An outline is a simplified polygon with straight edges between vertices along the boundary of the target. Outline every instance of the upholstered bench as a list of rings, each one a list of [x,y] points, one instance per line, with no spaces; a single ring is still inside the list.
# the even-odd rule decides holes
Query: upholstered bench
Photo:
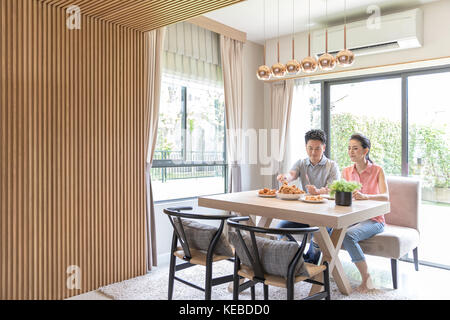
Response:
[[[365,254],[389,258],[391,259],[391,269],[394,289],[397,289],[398,285],[397,260],[413,250],[415,268],[418,272],[418,247],[420,238],[419,229],[420,187],[420,182],[414,179],[405,177],[388,177],[387,180],[389,192],[391,211],[385,215],[386,224],[384,232],[366,240],[359,242],[362,249]]]

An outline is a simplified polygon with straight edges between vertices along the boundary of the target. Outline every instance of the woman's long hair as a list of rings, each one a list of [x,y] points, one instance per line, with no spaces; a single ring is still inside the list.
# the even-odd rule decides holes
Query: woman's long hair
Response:
[[[367,148],[369,149],[368,153],[366,155],[366,159],[372,163],[373,163],[369,156],[371,145],[370,139],[361,134],[357,133],[355,134],[353,134],[349,140],[355,140],[359,141],[364,149]]]

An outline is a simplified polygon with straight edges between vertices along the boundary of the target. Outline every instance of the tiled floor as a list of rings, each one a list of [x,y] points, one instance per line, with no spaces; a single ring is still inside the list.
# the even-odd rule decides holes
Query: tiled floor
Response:
[[[447,285],[450,284],[450,271],[421,265],[418,272],[416,272],[412,263],[398,261],[399,283],[399,296],[406,296],[412,299],[429,300],[450,300],[450,292]],[[375,285],[378,287],[392,288],[390,263],[390,259],[368,256],[367,260]],[[70,300],[104,300],[109,298],[100,292],[96,291],[92,291],[75,297],[70,298]],[[348,278],[355,280],[359,279],[359,274],[354,264],[347,274]],[[347,252],[341,251],[340,257],[343,264],[351,264],[350,259]]]

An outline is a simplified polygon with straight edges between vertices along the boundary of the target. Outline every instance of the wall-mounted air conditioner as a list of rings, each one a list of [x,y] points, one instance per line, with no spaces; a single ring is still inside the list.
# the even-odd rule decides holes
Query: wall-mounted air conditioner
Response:
[[[423,13],[422,9],[418,8],[412,10],[381,16],[377,24],[375,19],[367,19],[347,24],[347,48],[351,50],[358,56],[421,47],[423,44]],[[328,27],[328,52],[334,55],[344,48],[344,25]],[[325,52],[325,29],[312,32],[312,53],[318,56]]]

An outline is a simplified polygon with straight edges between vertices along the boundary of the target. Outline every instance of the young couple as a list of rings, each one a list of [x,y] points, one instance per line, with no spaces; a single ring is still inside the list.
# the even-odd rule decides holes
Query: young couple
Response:
[[[309,157],[296,162],[288,174],[279,174],[277,178],[280,182],[286,181],[291,182],[299,178],[304,191],[314,195],[329,193],[328,185],[341,178],[337,163],[327,158],[324,154],[326,147],[326,136],[323,130],[311,130],[305,134],[306,151]],[[352,194],[356,200],[374,200],[389,201],[388,189],[383,169],[372,161],[369,156],[371,144],[368,138],[360,134],[355,134],[350,137],[348,145],[348,154],[353,164],[342,171],[342,178],[348,181],[358,181],[363,187]],[[353,263],[357,266],[362,278],[362,282],[358,289],[363,292],[373,288],[365,257],[358,242],[369,238],[383,231],[385,222],[384,216],[380,216],[364,221],[348,228],[342,244],[350,255]],[[306,262],[317,264],[321,254],[317,244],[312,239],[308,252],[303,256]],[[282,228],[296,228],[308,227],[310,225],[287,221],[281,221],[277,227]],[[289,240],[296,241],[289,235]],[[331,233],[331,228],[326,229]]]

